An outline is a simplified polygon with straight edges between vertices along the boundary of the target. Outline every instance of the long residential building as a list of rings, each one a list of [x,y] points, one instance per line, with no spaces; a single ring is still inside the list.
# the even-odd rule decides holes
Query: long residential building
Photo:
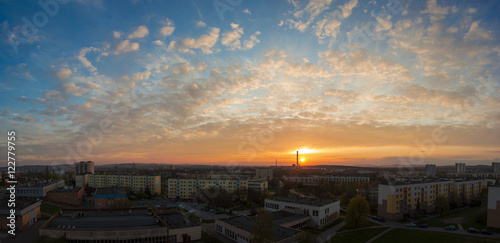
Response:
[[[60,180],[56,181],[47,181],[34,184],[29,183],[21,186],[16,187],[16,197],[25,198],[42,198],[46,196],[48,192],[64,187],[65,183],[64,180]]]
[[[349,184],[353,183],[370,182],[370,177],[347,176],[336,176],[328,175],[326,176],[314,175],[312,176],[283,176],[283,180],[290,181],[297,183],[309,184],[313,185],[314,184],[319,184],[320,181],[323,180],[340,184]]]
[[[214,188],[218,190],[223,190],[227,192],[231,193],[239,189],[247,190],[248,188],[252,188],[258,190],[265,190],[268,188],[268,184],[267,180],[263,179],[189,179],[170,178],[168,181],[168,198],[189,199],[194,199],[200,196],[202,191],[210,188]]]
[[[300,214],[309,215],[312,221],[312,227],[321,228],[331,223],[339,217],[340,211],[340,203],[341,202],[327,199],[319,199],[300,197],[279,197],[281,198],[265,199],[265,209],[270,212],[274,212],[282,210],[288,211],[296,214]]]
[[[153,194],[156,193],[161,195],[161,176],[135,175],[119,175],[97,174],[88,174],[84,175],[79,175],[75,176],[76,186],[87,186],[96,188],[113,187],[122,187],[125,189],[129,189],[135,192],[144,192],[148,190]]]
[[[487,181],[479,180],[450,181],[432,181],[422,182],[404,183],[393,185],[380,184],[378,191],[378,215],[388,220],[397,220],[412,216],[417,212],[417,206],[423,211],[430,212],[435,211],[435,201],[438,196],[446,196],[450,202],[453,201],[459,204],[469,203],[470,201],[479,197],[482,188],[486,187]]]

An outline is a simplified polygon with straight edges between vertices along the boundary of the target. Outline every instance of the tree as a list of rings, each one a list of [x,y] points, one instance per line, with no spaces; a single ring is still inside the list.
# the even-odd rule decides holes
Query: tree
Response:
[[[367,214],[368,216],[370,212],[370,206],[364,196],[358,195],[350,200],[347,210],[345,220],[348,225],[354,228],[358,228],[359,227],[365,222]]]
[[[255,220],[254,226],[253,226],[251,231],[252,235],[252,242],[265,242],[265,240],[268,240],[273,241],[273,234],[272,229],[273,225],[272,222],[272,218],[269,212],[268,212],[264,210],[262,212],[261,210]]]
[[[439,214],[441,215],[444,213],[448,212],[450,208],[450,205],[447,197],[443,195],[438,195],[440,196],[436,197],[435,204],[436,209]]]

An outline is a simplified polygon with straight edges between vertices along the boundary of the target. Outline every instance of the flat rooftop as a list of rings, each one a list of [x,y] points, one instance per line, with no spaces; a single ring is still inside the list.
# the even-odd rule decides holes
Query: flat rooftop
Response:
[[[169,229],[185,228],[198,226],[200,225],[192,221],[181,213],[179,212],[175,212],[177,213],[163,214],[159,215],[160,218],[167,224]]]
[[[230,218],[222,219],[218,219],[221,221],[238,228],[247,232],[251,233],[253,228],[255,224],[255,217],[241,216],[235,216]],[[301,231],[283,227],[275,224],[273,222],[273,224],[272,228],[274,241],[280,241],[288,238],[300,233]]]
[[[16,188],[26,188],[43,187],[48,186],[52,184],[55,184],[64,180],[55,180],[51,181],[45,181],[33,183],[34,182],[19,184],[21,185],[16,186]]]
[[[63,211],[63,213],[51,221],[47,229],[61,229],[61,227],[67,228],[71,225],[71,230],[83,230],[81,231],[89,230],[96,231],[119,230],[154,228],[161,227],[159,221],[152,215],[148,215],[147,209],[135,209],[130,211],[126,210],[117,210],[95,211],[80,211],[84,212],[84,216],[76,216],[78,211]]]
[[[81,187],[65,187],[67,188],[61,187],[63,188],[59,188],[52,190],[49,192],[47,193],[56,192],[77,192],[81,190],[83,188]]]
[[[335,200],[327,199],[319,199],[303,197],[281,197],[277,198],[273,198],[269,200],[271,200],[285,202],[291,203],[308,205],[315,206],[323,206],[336,202]]]
[[[309,215],[301,214],[295,214],[287,211],[281,210],[279,211],[278,211],[270,213],[270,214],[273,219],[273,223],[279,225],[293,221],[299,220],[302,219],[309,218]]]

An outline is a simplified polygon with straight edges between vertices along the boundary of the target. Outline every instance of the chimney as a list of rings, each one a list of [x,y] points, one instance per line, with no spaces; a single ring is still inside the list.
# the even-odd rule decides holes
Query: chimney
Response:
[[[299,151],[297,151],[296,161],[296,165],[299,166]]]

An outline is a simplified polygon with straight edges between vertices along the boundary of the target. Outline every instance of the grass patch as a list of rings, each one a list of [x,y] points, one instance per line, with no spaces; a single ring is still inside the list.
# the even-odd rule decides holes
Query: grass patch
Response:
[[[344,242],[355,243],[359,242],[361,243],[366,242],[389,228],[390,227],[382,227],[380,228],[361,229],[347,232],[342,232],[335,234],[333,238],[332,238],[327,242]]]
[[[42,203],[40,207],[41,212],[43,213],[47,213],[53,215],[60,210],[60,208],[56,206],[46,204]]]
[[[480,230],[486,228],[486,214],[487,212],[486,205],[479,206],[468,208],[458,211],[453,212],[446,215],[429,220],[425,222],[428,226],[437,227],[444,227],[450,225],[455,225],[458,229],[458,224],[461,224],[464,229],[473,228]],[[490,231],[496,233],[500,233],[500,229],[487,229]]]
[[[397,242],[401,242],[402,240],[406,243],[436,242],[445,243],[469,243],[490,242],[499,242],[500,240],[498,239],[481,238],[477,236],[473,235],[469,236],[465,235],[460,235],[447,233],[426,231],[418,230],[414,230],[398,228],[399,229],[393,229],[383,235],[374,241],[374,243]]]
[[[349,230],[364,228],[368,227],[377,226],[381,226],[380,224],[367,220],[357,228],[352,227],[346,224],[346,225],[340,228],[337,232],[339,232]]]
[[[208,235],[206,232],[202,231],[202,241],[206,243],[222,243],[222,242],[214,237]]]
[[[200,218],[194,214],[191,214],[191,212],[188,216],[188,218],[192,221],[196,223],[199,223],[200,222]]]

